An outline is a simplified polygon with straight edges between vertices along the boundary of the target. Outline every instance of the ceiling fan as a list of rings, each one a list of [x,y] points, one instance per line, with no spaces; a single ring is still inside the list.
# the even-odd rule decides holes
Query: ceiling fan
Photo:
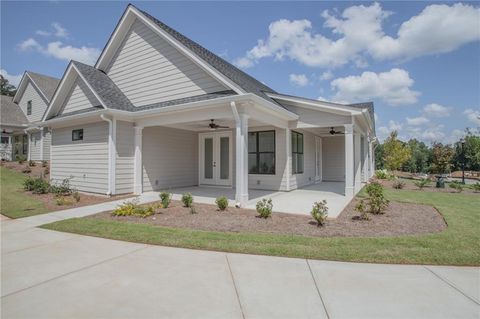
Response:
[[[220,128],[230,128],[227,126],[223,126],[215,123],[214,120],[215,119],[211,119],[211,121],[208,126],[209,126],[210,130],[216,130]]]
[[[335,131],[333,126],[332,128],[331,126],[331,130],[328,132],[332,135],[339,134],[343,134],[343,132],[339,131]]]

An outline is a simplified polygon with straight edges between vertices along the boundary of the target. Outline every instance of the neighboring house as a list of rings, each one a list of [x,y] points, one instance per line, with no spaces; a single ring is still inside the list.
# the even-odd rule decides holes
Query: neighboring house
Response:
[[[28,122],[28,126],[25,130],[28,148],[26,153],[29,160],[37,161],[50,159],[50,154],[51,134],[48,128],[41,126],[41,122],[45,112],[59,82],[59,79],[29,71],[25,71],[23,76],[18,86],[16,94],[13,98],[13,102],[17,104],[17,106],[25,115]]]
[[[373,173],[373,146],[375,135],[372,103],[344,105],[314,100],[278,93],[133,5],[128,6],[95,65],[91,66],[73,61],[69,64],[44,116],[44,125],[52,129],[51,178],[55,180],[72,177],[71,184],[82,191],[109,194],[139,193],[185,186],[201,185],[235,187],[236,201],[243,206],[247,202],[249,189],[258,189],[287,191],[322,181],[336,181],[344,183],[346,196],[353,196]]]
[[[28,148],[28,141],[24,130],[28,128],[28,120],[18,105],[13,102],[13,98],[9,96],[1,95],[0,106],[0,128],[1,132],[0,147],[0,159],[9,161],[14,160],[18,154],[19,155],[27,156]]]

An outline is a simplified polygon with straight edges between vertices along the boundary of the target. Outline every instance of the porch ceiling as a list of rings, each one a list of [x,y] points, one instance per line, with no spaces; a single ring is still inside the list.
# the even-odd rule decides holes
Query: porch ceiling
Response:
[[[211,123],[211,119],[207,120],[203,120],[177,124],[165,125],[167,127],[199,132],[210,131],[209,124]],[[214,123],[221,126],[225,126],[228,128],[219,128],[218,131],[231,129],[235,129],[235,122],[233,118],[219,118],[211,117],[214,119]],[[269,125],[267,124],[250,118],[249,123],[249,127],[255,127]]]

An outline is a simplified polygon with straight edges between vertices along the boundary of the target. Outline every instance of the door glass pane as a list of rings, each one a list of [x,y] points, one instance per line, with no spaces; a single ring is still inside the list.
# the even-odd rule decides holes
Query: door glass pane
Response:
[[[212,179],[213,177],[213,138],[205,138],[204,143],[205,154],[204,155],[204,178],[207,179]]]
[[[275,134],[272,130],[272,132],[259,132],[259,152],[274,152],[275,150]]]
[[[221,137],[220,140],[220,179],[229,179],[229,137]]]

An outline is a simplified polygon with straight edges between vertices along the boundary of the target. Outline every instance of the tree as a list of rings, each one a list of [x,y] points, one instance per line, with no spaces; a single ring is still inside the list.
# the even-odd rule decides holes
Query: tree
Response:
[[[1,75],[0,76],[0,83],[1,95],[14,96],[16,92],[16,89],[14,85],[10,84],[8,80]]]
[[[461,141],[456,142],[454,147],[455,149],[455,153],[453,157],[453,166],[456,170],[460,170],[462,166],[463,160],[463,151],[465,152],[465,169],[468,170],[480,171],[480,136],[474,134],[471,130],[467,129],[466,134],[464,138],[464,143],[463,150],[462,149]]]
[[[408,171],[413,173],[426,172],[428,169],[428,162],[430,154],[430,151],[427,145],[423,142],[419,141],[416,139],[410,139],[407,144],[411,152],[411,156],[409,160],[403,165],[403,170]]]
[[[432,146],[432,163],[430,169],[431,173],[442,174],[450,172],[452,165],[452,161],[454,153],[453,148],[449,145],[444,145],[441,143],[434,143]]]
[[[384,149],[383,144],[380,143],[376,145],[374,150],[375,154],[375,169],[384,169],[385,167],[383,159],[384,153]]]
[[[383,149],[384,153],[383,158],[386,168],[393,171],[399,170],[405,162],[409,160],[411,156],[410,148],[403,142],[397,139],[398,131],[393,131],[390,135],[385,141],[383,145]]]

